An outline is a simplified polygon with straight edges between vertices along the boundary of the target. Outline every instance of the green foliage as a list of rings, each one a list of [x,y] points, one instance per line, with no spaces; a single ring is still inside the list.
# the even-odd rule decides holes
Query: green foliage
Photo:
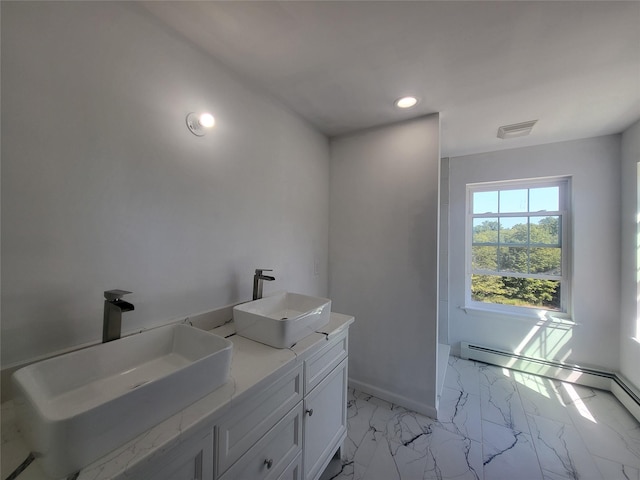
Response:
[[[514,273],[561,275],[560,218],[556,216],[545,217],[486,219],[481,222],[476,218],[473,228],[472,269],[504,273],[506,275],[472,275],[472,298],[477,301],[492,303],[539,307],[556,310],[560,308],[560,282],[556,280],[547,280],[509,276]],[[518,220],[522,220],[509,227],[505,226]]]
[[[472,277],[472,300],[481,302],[543,308],[555,310],[560,310],[560,282],[556,280],[548,280],[490,275],[474,275]]]

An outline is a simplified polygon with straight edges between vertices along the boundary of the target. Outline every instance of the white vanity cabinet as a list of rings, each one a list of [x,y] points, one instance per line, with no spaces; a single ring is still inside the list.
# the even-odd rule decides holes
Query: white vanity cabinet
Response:
[[[284,374],[270,385],[247,399],[222,418],[217,427],[217,470],[220,480],[226,480],[244,478],[258,479],[267,478],[277,478],[276,473],[280,473],[302,449],[302,409],[303,387],[302,381],[303,371],[302,366],[298,365]]]
[[[304,431],[303,454],[304,480],[316,480],[320,477],[333,455],[342,444],[346,436],[347,428],[346,419],[347,371],[347,339],[346,332],[329,345],[305,361],[305,392],[304,403],[305,415],[303,427]]]
[[[218,480],[317,480],[346,436],[347,346],[347,329],[330,339],[320,348],[270,384],[244,401],[221,418],[216,427],[217,460],[216,471]]]
[[[221,476],[219,480],[238,480],[242,479],[261,480],[275,480],[279,478],[289,464],[299,455],[302,448],[302,401],[293,409],[273,427],[231,467]]]
[[[284,374],[270,385],[259,392],[251,396],[241,404],[222,417],[217,426],[217,471],[220,476],[236,462],[289,412],[303,400],[303,388],[302,379],[303,373],[302,366],[298,365]]]
[[[278,480],[302,480],[302,454],[301,451],[294,460],[285,470],[278,478]]]
[[[214,454],[213,433],[212,429],[207,429],[195,434],[163,455],[161,459],[148,464],[139,465],[127,472],[126,478],[139,479],[168,480],[212,480],[214,473]]]
[[[344,359],[341,364],[333,371],[305,398],[304,443],[303,457],[305,476],[305,480],[315,480],[320,477],[336,450],[340,447],[346,436],[346,403],[347,381],[347,363]]]

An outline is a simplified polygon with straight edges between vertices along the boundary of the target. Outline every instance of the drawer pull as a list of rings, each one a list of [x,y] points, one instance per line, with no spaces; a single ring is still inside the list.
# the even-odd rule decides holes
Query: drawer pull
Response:
[[[312,416],[313,414],[313,409],[307,409],[306,412],[309,416]]]
[[[267,469],[270,469],[273,465],[273,459],[265,459],[264,464],[266,465]]]

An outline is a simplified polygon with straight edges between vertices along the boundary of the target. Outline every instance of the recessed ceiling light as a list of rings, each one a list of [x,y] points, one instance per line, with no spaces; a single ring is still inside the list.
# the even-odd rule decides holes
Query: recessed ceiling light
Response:
[[[199,136],[205,136],[205,129],[212,128],[215,124],[215,118],[211,114],[207,112],[199,114],[192,112],[187,115],[186,119],[186,123],[189,129],[194,135]]]
[[[396,107],[404,109],[413,107],[414,106],[418,103],[418,99],[414,97],[410,96],[406,96],[399,99],[395,102]]]
[[[529,135],[534,125],[536,124],[537,120],[533,120],[531,121],[525,122],[503,126],[499,127],[497,135],[498,138],[505,139],[521,136]]]

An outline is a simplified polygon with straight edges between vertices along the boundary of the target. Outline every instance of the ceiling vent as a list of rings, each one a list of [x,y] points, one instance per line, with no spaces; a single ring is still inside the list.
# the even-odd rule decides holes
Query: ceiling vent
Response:
[[[497,137],[503,139],[513,138],[516,137],[529,135],[534,125],[536,124],[537,120],[533,120],[531,121],[509,125],[499,127]]]

